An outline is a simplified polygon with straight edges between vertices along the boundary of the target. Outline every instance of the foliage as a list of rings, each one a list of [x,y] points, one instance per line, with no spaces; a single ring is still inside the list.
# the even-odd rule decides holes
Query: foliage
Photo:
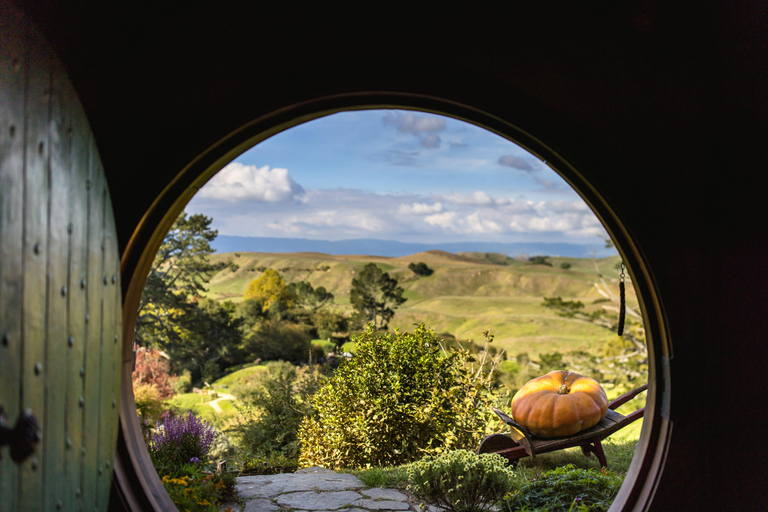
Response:
[[[560,264],[560,268],[567,270],[571,268],[571,263],[567,262],[563,262]]]
[[[528,259],[529,264],[539,265],[552,266],[552,264],[548,261],[546,256],[533,256]]]
[[[565,370],[567,365],[563,362],[563,354],[557,351],[549,353],[539,354],[541,371],[540,372],[542,375],[556,370]]]
[[[236,307],[231,301],[221,303],[205,298],[196,303],[194,309],[189,310],[179,329],[178,342],[168,347],[174,372],[190,371],[194,382],[206,381],[211,382],[217,378],[221,369],[236,364],[241,361],[237,348],[241,340],[240,321],[234,314]]]
[[[407,470],[409,464],[391,467],[373,467],[356,470],[349,471],[358,477],[366,487],[406,488],[409,482]]]
[[[415,495],[429,504],[451,511],[460,512],[473,512],[485,510],[493,510],[495,506],[511,488],[514,471],[506,465],[507,460],[497,454],[485,454],[479,455],[466,450],[455,450],[436,457],[427,457],[408,466],[407,471],[411,483],[410,488]]]
[[[290,283],[288,286],[288,291],[295,299],[296,305],[309,311],[314,312],[332,303],[334,299],[334,295],[326,290],[322,285],[315,289],[309,282],[301,281],[296,283]]]
[[[350,293],[350,302],[360,318],[366,322],[371,322],[377,328],[384,328],[395,314],[394,310],[407,300],[403,295],[404,289],[398,285],[397,279],[392,278],[373,263],[368,263],[353,281]]]
[[[312,337],[305,327],[293,323],[270,320],[258,324],[247,338],[243,342],[241,349],[247,359],[252,361],[258,358],[264,361],[274,361],[279,360],[295,362],[307,361],[309,351],[311,344]]]
[[[283,455],[290,459],[298,459],[299,447],[297,431],[303,418],[314,413],[309,399],[321,385],[323,378],[317,366],[297,368],[287,362],[267,362],[265,371],[259,373],[254,384],[247,390],[240,390],[240,395],[245,405],[238,408],[240,414],[239,423],[229,431],[238,437],[239,445],[249,453],[260,455]]]
[[[198,419],[190,410],[187,416],[166,417],[162,425],[153,434],[148,447],[149,452],[153,459],[156,468],[179,467],[195,459],[199,461],[205,461],[216,432],[211,425]]]
[[[200,214],[188,216],[184,211],[176,220],[165,237],[154,259],[140,302],[136,327],[136,339],[140,345],[166,347],[179,341],[179,325],[183,326],[185,317],[195,308],[193,300],[206,290],[204,286],[215,272],[226,267],[227,263],[211,264],[208,258],[214,251],[210,245],[217,235],[217,231],[210,228],[212,219]]]
[[[135,368],[132,375],[132,381],[135,388],[140,385],[147,385],[152,386],[156,391],[160,400],[168,398],[174,394],[172,386],[173,380],[169,372],[170,366],[167,356],[164,356],[159,350],[143,347],[138,347],[135,353]]]
[[[545,473],[533,481],[521,487],[503,501],[502,510],[510,511],[525,510],[547,512],[565,512],[573,510],[599,512],[608,510],[624,479],[606,470],[600,471],[592,469],[577,469],[572,464],[567,465]]]
[[[357,343],[355,357],[339,367],[329,381],[312,399],[312,404],[318,412],[318,417],[305,418],[299,431],[302,448],[301,465],[320,465],[331,468],[397,465],[415,460],[426,454],[476,445],[486,432],[489,413],[491,374],[482,369],[483,361],[476,362],[469,352],[463,349],[444,352],[435,333],[420,324],[413,333],[384,334],[375,332],[372,327],[353,338]]]
[[[332,338],[335,333],[342,333],[347,332],[349,325],[348,319],[341,314],[336,312],[325,310],[320,310],[315,313],[312,318],[312,322],[317,330],[319,337],[325,339]]]
[[[181,375],[177,376],[172,379],[172,387],[175,394],[181,394],[190,393],[193,389],[191,372],[188,370],[184,370]]]
[[[413,263],[413,262],[408,265],[408,268],[416,274],[420,276],[426,277],[431,275],[435,271],[428,267],[425,262]]]
[[[613,385],[626,384],[628,388],[633,388],[647,380],[648,356],[641,316],[630,308],[626,308],[626,321],[623,336],[615,336],[605,344],[603,358],[589,358],[589,366],[592,377],[604,382],[609,375],[613,375]],[[587,312],[584,304],[580,301],[567,301],[558,296],[556,297],[545,297],[542,306],[556,311],[558,315],[599,326],[614,332],[618,325],[618,315],[613,314],[614,307],[607,306]],[[609,292],[607,285],[603,283],[603,287],[597,287],[608,301],[619,300]]]
[[[246,288],[243,296],[245,300],[251,299],[255,299],[261,302],[263,311],[267,311],[274,303],[278,303],[285,308],[290,307],[296,299],[280,274],[275,269],[265,269],[262,275],[250,282]]]
[[[155,385],[143,383],[134,386],[134,397],[136,409],[146,427],[152,428],[165,410],[164,400]]]
[[[179,511],[200,512],[219,512],[218,505],[236,499],[235,478],[233,474],[212,475],[203,473],[199,464],[185,464],[162,475],[161,479],[165,489]]]
[[[286,473],[293,473],[299,468],[297,459],[293,458],[289,458],[283,455],[259,455],[248,452],[240,452],[234,462],[234,466],[236,466],[240,475],[266,475]]]

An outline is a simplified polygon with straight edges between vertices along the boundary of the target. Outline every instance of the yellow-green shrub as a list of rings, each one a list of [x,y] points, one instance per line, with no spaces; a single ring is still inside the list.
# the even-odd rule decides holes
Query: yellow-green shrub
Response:
[[[470,366],[474,359],[468,351],[459,349],[445,353],[436,334],[422,325],[412,333],[386,334],[369,330],[352,338],[357,343],[354,358],[340,366],[329,381],[311,400],[317,413],[316,417],[304,419],[299,430],[301,446],[300,465],[320,465],[330,468],[348,467],[391,466],[410,462],[428,454],[459,448],[474,449],[484,434],[489,416],[487,389],[491,376],[482,370],[474,371]]]

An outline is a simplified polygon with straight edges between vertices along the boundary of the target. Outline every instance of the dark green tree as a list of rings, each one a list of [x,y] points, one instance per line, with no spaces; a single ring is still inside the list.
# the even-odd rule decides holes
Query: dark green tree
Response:
[[[154,259],[140,302],[135,334],[135,338],[140,345],[166,348],[179,341],[187,318],[194,318],[197,305],[195,301],[205,289],[205,285],[214,273],[225,267],[226,263],[212,264],[208,258],[214,251],[210,245],[217,235],[217,231],[210,227],[212,219],[201,214],[188,216],[184,211],[176,220],[164,240]]]
[[[309,282],[303,281],[295,283],[290,283],[287,288],[295,298],[296,305],[313,313],[326,306],[333,303],[334,295],[321,286],[314,288]]]
[[[180,375],[184,370],[190,370],[193,381],[207,380],[211,382],[217,378],[221,370],[241,363],[243,356],[239,348],[242,338],[240,330],[241,319],[235,316],[236,305],[229,301],[221,303],[206,298],[201,300],[188,309],[188,315],[178,326],[178,341],[169,345],[166,349],[170,357],[172,370]]]
[[[397,279],[392,278],[373,263],[368,263],[353,281],[350,296],[350,301],[355,310],[360,321],[373,323],[377,329],[385,329],[387,325],[395,313],[395,309],[407,300],[403,295],[404,289],[398,285]]]
[[[533,256],[528,259],[529,264],[539,265],[552,266],[552,264],[548,261],[546,256]]]
[[[431,275],[434,271],[430,268],[424,262],[414,263],[413,262],[409,264],[408,268],[416,274],[425,277]]]

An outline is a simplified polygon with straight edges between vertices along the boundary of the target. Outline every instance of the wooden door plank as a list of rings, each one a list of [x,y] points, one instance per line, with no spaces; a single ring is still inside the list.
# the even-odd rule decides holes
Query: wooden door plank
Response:
[[[98,155],[92,138],[89,152],[88,213],[87,271],[86,323],[87,343],[85,348],[84,403],[84,429],[83,446],[84,450],[82,479],[83,485],[83,499],[85,508],[90,511],[96,504],[98,473],[97,448],[98,450],[100,383],[99,377],[101,342],[102,338],[101,305],[103,271],[102,228],[104,193],[104,177],[98,162]]]
[[[22,407],[31,409],[44,433],[47,427],[44,408],[44,356],[46,309],[46,277],[49,189],[47,164],[49,155],[48,126],[50,75],[50,63],[53,57],[45,46],[43,40],[30,30],[27,34],[28,65],[27,70],[27,90],[25,110],[26,127],[25,132],[24,193],[23,290],[23,329],[21,391]],[[42,510],[42,458],[44,451],[38,447],[33,455],[20,466],[20,504],[30,510]],[[42,444],[47,441],[43,434]]]
[[[64,510],[78,510],[82,508],[82,453],[84,412],[79,399],[84,396],[84,376],[80,370],[84,369],[86,336],[85,314],[86,310],[87,278],[87,219],[88,211],[86,183],[88,179],[88,169],[90,146],[90,133],[84,117],[81,115],[73,119],[72,132],[72,156],[73,182],[69,189],[71,234],[69,233],[69,292],[68,337],[66,412],[66,442],[67,448],[65,456],[67,491]]]
[[[3,4],[0,19],[0,238],[0,341],[0,403],[5,407],[8,423],[14,425],[20,410],[22,286],[21,285],[22,265],[24,118],[25,92],[25,80],[27,63],[23,35],[19,29],[20,21],[13,10],[7,10]],[[4,448],[0,468],[0,512],[14,511],[18,509],[19,471]]]
[[[50,84],[49,161],[50,203],[48,225],[47,277],[48,281],[45,359],[45,416],[47,426],[44,439],[43,472],[44,504],[45,510],[63,509],[65,489],[64,462],[66,443],[65,416],[68,367],[61,363],[67,360],[67,299],[71,292],[68,283],[68,259],[69,189],[72,179],[70,133],[71,91],[66,85],[68,81],[62,68],[54,63]]]
[[[103,238],[103,248],[102,327],[100,387],[101,391],[100,404],[100,427],[98,453],[98,473],[100,482],[98,487],[97,504],[103,508],[108,504],[113,460],[116,447],[117,431],[116,401],[118,396],[119,388],[114,387],[115,375],[118,371],[120,353],[118,343],[117,329],[118,281],[117,275],[119,266],[115,224],[107,184],[104,180],[103,185],[104,202],[102,226]]]

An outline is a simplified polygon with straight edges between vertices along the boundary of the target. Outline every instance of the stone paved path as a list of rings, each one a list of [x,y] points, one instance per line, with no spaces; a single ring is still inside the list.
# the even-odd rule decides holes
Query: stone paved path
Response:
[[[275,512],[285,510],[323,512],[329,512],[343,509],[343,512],[363,512],[418,511],[419,504],[403,492],[394,489],[368,488],[354,475],[339,473],[321,467],[312,467],[300,470],[293,474],[259,475],[238,477],[236,486],[240,497],[247,499],[242,512]],[[233,503],[221,506],[222,511],[228,506],[235,510],[242,509]],[[441,512],[441,508],[427,507],[428,512]]]

